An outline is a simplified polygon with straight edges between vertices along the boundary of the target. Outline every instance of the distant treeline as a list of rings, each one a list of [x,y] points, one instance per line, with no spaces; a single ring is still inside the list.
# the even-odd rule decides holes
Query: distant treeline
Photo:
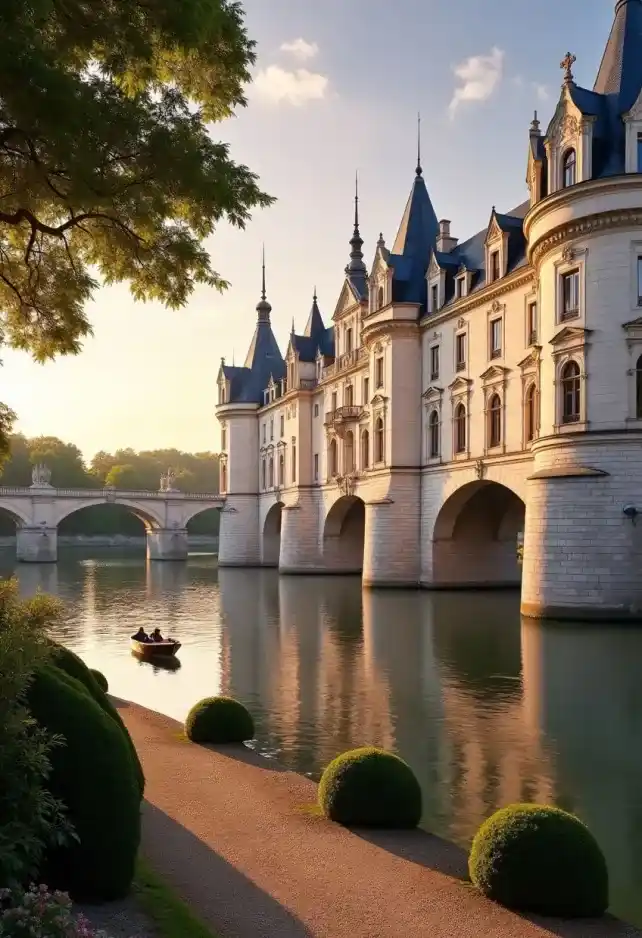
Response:
[[[161,475],[171,468],[175,474],[174,486],[181,491],[197,493],[216,493],[219,489],[219,472],[218,455],[210,452],[192,454],[173,449],[136,452],[131,449],[118,450],[112,454],[100,450],[87,466],[78,447],[54,437],[27,438],[20,433],[11,437],[11,454],[0,471],[0,486],[31,486],[33,465],[44,462],[51,471],[51,484],[58,488],[100,488],[110,484],[121,490],[159,490]],[[99,505],[76,512],[61,523],[58,530],[61,535],[141,535],[145,532],[142,522],[121,505]],[[188,526],[192,534],[218,534],[219,512],[213,509],[196,517]],[[0,537],[14,534],[15,526],[11,518],[0,510]]]

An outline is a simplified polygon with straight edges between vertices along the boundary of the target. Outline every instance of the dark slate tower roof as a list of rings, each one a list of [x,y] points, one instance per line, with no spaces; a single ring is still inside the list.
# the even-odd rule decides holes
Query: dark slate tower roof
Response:
[[[615,18],[594,87],[594,91],[603,95],[614,96],[617,114],[622,114],[627,112],[635,102],[642,88],[642,0],[618,0],[615,10]]]
[[[351,249],[349,262],[345,269],[346,277],[358,297],[362,299],[367,295],[367,283],[368,275],[362,250],[364,242],[360,235],[359,226],[359,210],[358,177],[355,175],[355,192],[354,225],[353,234],[350,243]]]
[[[326,330],[318,304],[317,292],[315,287],[312,305],[303,335],[296,335],[293,329],[291,336],[291,343],[298,354],[301,362],[314,362],[319,351],[325,355],[333,355],[333,344],[328,342],[328,332],[333,336],[334,330]]]
[[[315,286],[313,297],[313,301],[309,316],[304,331],[304,336],[314,339],[325,333],[325,326],[323,322],[322,316],[318,306],[318,300]]]

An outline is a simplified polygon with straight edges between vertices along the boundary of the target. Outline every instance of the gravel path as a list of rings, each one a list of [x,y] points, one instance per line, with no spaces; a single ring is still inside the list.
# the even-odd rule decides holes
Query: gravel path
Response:
[[[141,757],[147,781],[143,820],[143,853],[217,936],[224,938],[542,938],[642,938],[642,932],[609,918],[594,922],[537,921],[523,918],[481,898],[465,881],[465,855],[455,847],[422,832],[359,835],[317,817],[306,807],[315,801],[316,787],[310,780],[280,768],[241,746],[215,750],[185,742],[180,723],[123,701],[116,701]]]
[[[101,905],[79,905],[75,907],[75,911],[83,914],[96,929],[102,929],[112,938],[157,938],[157,934],[152,924],[139,907],[134,895],[124,900]]]

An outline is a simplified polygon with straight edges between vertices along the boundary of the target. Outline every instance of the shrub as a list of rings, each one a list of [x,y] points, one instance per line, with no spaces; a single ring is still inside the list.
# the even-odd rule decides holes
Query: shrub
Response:
[[[498,811],[482,824],[474,838],[469,857],[469,871],[472,882],[487,897],[518,911],[565,917],[591,917],[603,915],[608,906],[608,874],[605,859],[594,837],[578,818],[558,808],[538,805],[516,804]]]
[[[51,650],[45,631],[59,620],[62,606],[56,601],[41,595],[28,602],[19,601],[16,580],[0,581],[0,884],[7,885],[24,882],[36,874],[47,845],[70,834],[61,803],[52,797],[45,784],[49,772],[52,748],[59,742],[42,728],[37,726],[26,708],[25,698],[32,671],[49,659]]]
[[[64,646],[54,643],[54,662],[57,667],[73,678],[80,682],[85,689],[107,715],[114,720],[124,735],[134,763],[140,796],[144,795],[145,778],[139,758],[128,731],[116,707],[111,702],[91,671],[78,655]]]
[[[52,752],[52,773],[48,783],[51,793],[65,804],[78,839],[63,846],[49,849],[41,874],[50,885],[70,892],[74,898],[109,900],[125,896],[130,888],[140,836],[140,798],[130,752],[122,732],[114,722],[87,693],[79,682],[53,665],[47,665],[38,671],[29,690],[28,702],[35,719],[50,731],[64,737],[65,745]]]
[[[106,694],[109,688],[108,681],[104,674],[100,671],[96,669],[89,669],[91,674],[101,690]]]
[[[94,930],[84,915],[73,915],[71,902],[67,894],[60,892],[50,892],[47,886],[43,885],[37,887],[32,885],[28,890],[20,889],[0,889],[0,934],[5,938],[82,938],[107,938],[104,932]]]
[[[185,732],[189,739],[197,743],[210,743],[214,744],[239,743],[254,738],[254,723],[251,715],[244,705],[232,698],[223,696],[204,698],[190,710],[185,723]]]
[[[419,824],[422,812],[422,796],[419,784],[411,768],[397,756],[374,747],[365,747],[346,752],[339,756],[327,766],[320,780],[318,791],[319,804],[326,817],[343,825],[386,828],[414,828]]]

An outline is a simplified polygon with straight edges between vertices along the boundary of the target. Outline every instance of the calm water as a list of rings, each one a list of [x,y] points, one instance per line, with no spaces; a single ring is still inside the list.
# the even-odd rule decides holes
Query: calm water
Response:
[[[553,801],[577,813],[588,823],[606,852],[612,877],[613,910],[642,926],[642,629],[542,627],[520,619],[518,594],[458,594],[407,592],[363,593],[357,578],[280,578],[274,571],[217,570],[212,555],[191,555],[187,564],[146,564],[143,555],[86,557],[71,553],[56,565],[15,565],[11,554],[0,558],[0,575],[17,571],[24,596],[41,589],[58,594],[68,603],[69,616],[58,637],[107,675],[112,692],[181,719],[197,699],[215,693],[231,694],[247,703],[257,720],[257,749],[312,777],[340,750],[370,742],[396,751],[411,764],[421,781],[425,796],[425,827],[466,846],[481,820],[498,807],[517,800]],[[138,661],[129,654],[128,636],[140,625],[147,629],[157,626],[181,639],[180,668],[169,672]]]

